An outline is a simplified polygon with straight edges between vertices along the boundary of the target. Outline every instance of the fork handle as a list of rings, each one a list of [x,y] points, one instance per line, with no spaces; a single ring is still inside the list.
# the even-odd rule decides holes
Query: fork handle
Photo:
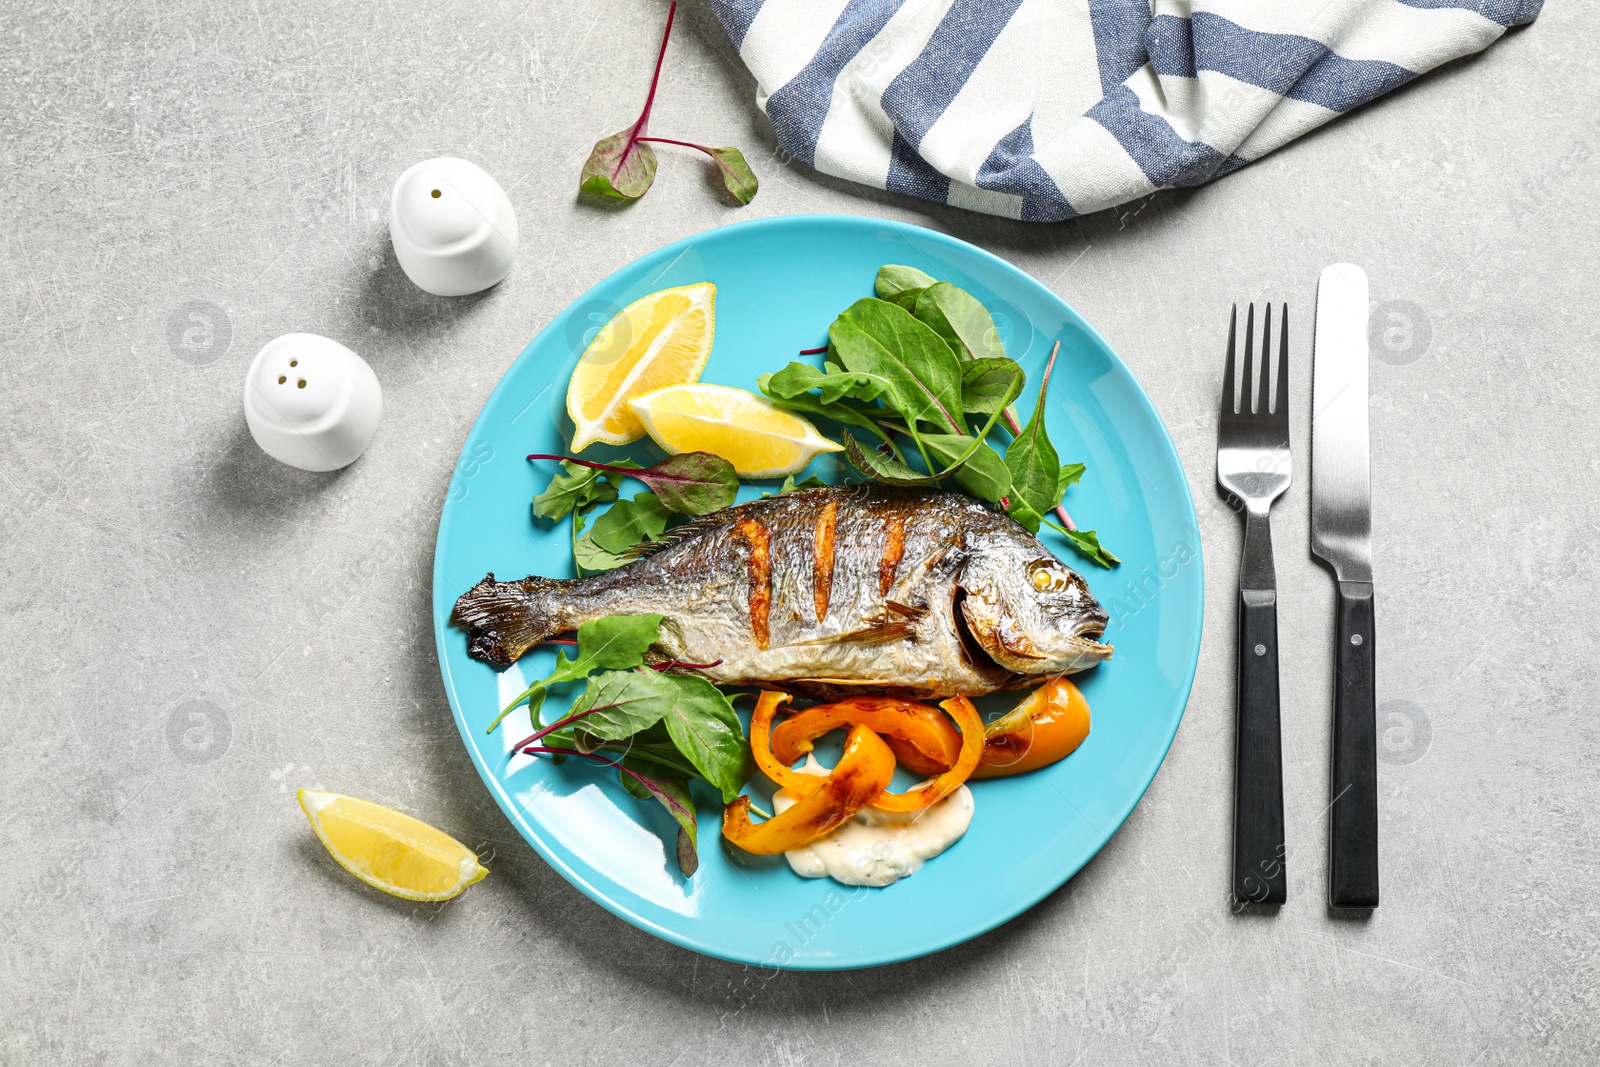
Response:
[[[1277,603],[1269,519],[1265,513],[1247,512],[1244,558],[1242,562],[1238,628],[1233,895],[1238,903],[1281,904],[1286,901],[1286,855],[1282,791],[1277,615]]]
[[[1374,908],[1379,904],[1377,785],[1375,711],[1374,593],[1371,582],[1338,582],[1335,698],[1331,787],[1328,904],[1340,908]]]

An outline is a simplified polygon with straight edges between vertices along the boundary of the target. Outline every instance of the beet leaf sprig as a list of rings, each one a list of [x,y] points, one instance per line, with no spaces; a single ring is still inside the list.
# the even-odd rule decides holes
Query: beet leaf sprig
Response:
[[[741,152],[735,147],[711,147],[677,139],[648,136],[648,125],[655,100],[677,4],[673,2],[670,8],[647,97],[638,119],[630,126],[597,142],[581,171],[580,191],[610,198],[635,200],[643,196],[653,184],[657,169],[657,158],[651,144],[666,144],[700,151],[710,158],[725,189],[739,204],[748,204],[757,193],[759,183]]]

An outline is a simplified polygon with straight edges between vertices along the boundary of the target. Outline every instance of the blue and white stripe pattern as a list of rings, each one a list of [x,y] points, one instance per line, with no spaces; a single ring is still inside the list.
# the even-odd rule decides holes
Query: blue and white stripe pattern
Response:
[[[758,84],[757,101],[770,117],[782,152],[823,172],[937,202],[1027,220],[1060,220],[1114,206],[1165,188],[1198,185],[1230,172],[1438,65],[1485,48],[1508,29],[1536,18],[1540,0],[710,0],[723,25]]]

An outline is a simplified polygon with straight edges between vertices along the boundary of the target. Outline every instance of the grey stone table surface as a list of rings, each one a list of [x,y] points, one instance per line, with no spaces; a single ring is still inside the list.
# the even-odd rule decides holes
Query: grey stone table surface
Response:
[[[1551,4],[1538,23],[1213,185],[1057,226],[1012,223],[864,190],[782,161],[746,74],[703,2],[683,8],[656,114],[660,133],[747,147],[763,188],[742,210],[714,197],[699,160],[665,153],[656,189],[624,211],[579,201],[574,177],[591,143],[633,119],[665,9],[657,2],[73,4],[12,0],[0,36],[5,195],[0,200],[0,533],[4,546],[0,760],[0,1061],[8,1065],[541,1063],[1588,1064],[1600,1059],[1600,788],[1596,775],[1597,554],[1596,97],[1600,73],[1581,4]],[[932,958],[854,973],[775,975],[679,950],[612,917],[573,889],[518,838],[476,777],[449,717],[430,636],[429,582],[436,521],[463,436],[510,358],[571,299],[611,271],[666,242],[738,219],[836,211],[912,221],[978,243],[1028,270],[1094,321],[1145,384],[1175,438],[1195,493],[1206,551],[1206,637],[1188,710],[1166,762],[1128,823],[1076,879],[1008,926]],[[1275,915],[1233,915],[1226,900],[1231,785],[1233,596],[1240,525],[1213,488],[1214,410],[1226,309],[1232,300],[1288,299],[1307,325],[1319,268],[1346,258],[1366,265],[1383,315],[1372,384],[1385,904],[1365,922],[1331,916],[1322,905],[1332,586],[1307,553],[1307,467],[1278,509],[1291,903]],[[240,412],[241,375],[260,344],[292,329],[325,333],[364,354],[383,380],[387,412],[370,452],[342,474],[314,476],[277,465],[251,443]],[[520,215],[522,253],[509,279],[478,299],[432,299],[407,283],[388,248],[386,195],[404,166],[435,154],[464,154],[503,180]],[[365,889],[331,865],[292,801],[302,784],[364,795],[424,816],[492,856],[492,876],[448,906],[410,906]],[[1301,361],[1293,401],[1307,411],[1309,367]]]

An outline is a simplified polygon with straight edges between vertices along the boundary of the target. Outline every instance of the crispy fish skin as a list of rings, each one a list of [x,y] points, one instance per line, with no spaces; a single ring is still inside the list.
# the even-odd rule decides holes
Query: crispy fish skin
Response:
[[[656,661],[706,665],[694,670],[717,684],[759,684],[831,699],[861,691],[926,698],[984,694],[1086,669],[1111,656],[1111,646],[1098,642],[1108,618],[1083,581],[1014,520],[960,494],[872,485],[803,490],[726,508],[670,531],[666,540],[642,547],[639,559],[616,570],[580,579],[527,578],[499,583],[492,574],[459,598],[450,621],[467,632],[472,657],[506,666],[536,643],[605,615],[658,613],[664,616]]]

